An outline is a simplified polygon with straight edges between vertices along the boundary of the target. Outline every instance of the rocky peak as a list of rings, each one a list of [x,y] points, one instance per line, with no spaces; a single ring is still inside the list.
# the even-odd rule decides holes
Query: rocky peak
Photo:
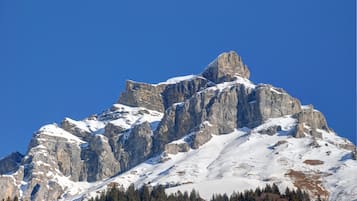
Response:
[[[218,83],[230,81],[234,80],[236,76],[239,76],[244,78],[249,79],[250,75],[250,72],[248,68],[243,62],[241,58],[236,52],[232,51],[228,52],[226,52],[219,55],[214,61],[209,64],[202,74],[202,76],[211,81],[215,83]]]

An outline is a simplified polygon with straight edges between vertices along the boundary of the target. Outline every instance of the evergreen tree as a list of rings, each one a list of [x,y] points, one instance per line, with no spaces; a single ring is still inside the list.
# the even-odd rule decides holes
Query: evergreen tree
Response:
[[[272,193],[277,194],[281,195],[280,194],[280,192],[278,186],[274,183],[273,182],[272,189]]]
[[[150,201],[150,194],[149,187],[146,185],[145,184],[142,188],[141,197],[141,201]]]

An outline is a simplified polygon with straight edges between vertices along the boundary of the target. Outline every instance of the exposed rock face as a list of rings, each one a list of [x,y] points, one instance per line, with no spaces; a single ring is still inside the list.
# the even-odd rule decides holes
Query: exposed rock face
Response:
[[[19,168],[21,161],[24,156],[18,152],[15,152],[0,160],[0,172],[1,176],[3,174],[10,173],[15,171]]]
[[[201,124],[199,128],[195,133],[192,144],[192,148],[196,149],[200,147],[202,145],[209,141],[212,137],[212,131],[216,130],[216,128],[214,128],[214,126],[207,122],[205,122]]]
[[[86,173],[82,176],[81,180],[86,180],[92,182],[100,180],[111,176],[120,171],[120,165],[115,158],[110,146],[107,137],[98,135],[94,137],[94,138],[89,144],[89,148],[82,153],[82,158],[84,162],[83,172]]]
[[[87,130],[82,129],[77,126],[77,125],[73,123],[73,121],[68,118],[65,118],[61,123],[61,128],[74,135],[82,139],[87,140],[91,137],[91,133]]]
[[[310,106],[304,108],[299,112],[294,115],[294,117],[298,120],[298,124],[296,126],[295,137],[305,137],[306,135],[310,135],[317,138],[322,138],[322,134],[315,129],[321,129],[326,131],[329,132],[330,130],[327,125],[326,119],[325,118],[322,113],[314,109],[312,105],[308,105]]]
[[[301,106],[300,102],[296,99],[292,97],[283,90],[281,89],[275,88],[270,85],[258,85],[255,92],[256,100],[258,104],[258,111],[259,109],[258,115],[260,115],[261,120],[264,121],[270,118],[280,117],[282,116],[289,115],[297,113],[301,111]]]
[[[162,112],[175,103],[181,102],[187,99],[197,92],[207,87],[208,81],[201,77],[197,76],[197,77],[191,79],[183,80],[177,83],[174,83],[154,85],[144,83],[140,83],[131,81],[127,81],[126,86],[126,91],[122,93],[119,99],[118,103],[136,107],[143,107],[154,110]]]
[[[1,191],[0,199],[4,199],[4,200],[8,197],[10,197],[12,199],[16,196],[20,195],[19,194],[19,190],[17,186],[14,184],[16,184],[16,180],[13,178],[9,176],[0,176],[0,193]]]
[[[163,101],[161,95],[163,91],[165,86],[163,85],[155,86],[150,84],[134,82],[135,81],[130,81],[130,80],[126,82],[126,90],[120,96],[118,103],[124,104],[129,106],[138,107],[144,107],[150,109],[159,111],[163,111],[165,110]]]
[[[55,180],[56,176],[67,176],[74,181],[78,181],[81,173],[80,147],[81,140],[73,135],[70,134],[54,125],[50,125],[42,128],[35,134],[30,144],[28,153],[24,159],[23,162],[25,168],[24,170],[23,179],[28,182],[23,196],[32,200],[57,200],[59,196],[63,194],[64,190]],[[74,137],[70,139],[61,136],[65,136],[70,135]]]
[[[298,113],[301,109],[300,102],[296,99],[292,97],[282,90],[273,88],[269,85],[258,85],[255,89],[248,87],[243,84],[233,82],[230,87],[221,90],[216,87],[209,88],[196,94],[184,103],[174,105],[166,111],[164,117],[159,126],[155,134],[157,142],[155,144],[159,145],[155,151],[162,151],[165,143],[176,140],[182,137],[186,134],[194,131],[198,129],[205,120],[213,125],[210,129],[198,131],[195,146],[196,148],[206,141],[210,139],[208,132],[212,134],[224,134],[233,132],[235,128],[248,127],[252,128],[262,123],[267,119]]]
[[[120,133],[124,132],[127,129],[122,127],[118,125],[116,125],[114,124],[109,122],[104,128],[105,130],[104,135],[108,137],[109,138],[113,137],[119,134]]]
[[[249,79],[250,75],[250,72],[246,65],[243,62],[241,58],[236,52],[232,51],[229,52],[220,54],[216,60],[215,60],[210,64],[208,66],[202,74],[202,76],[213,82],[218,83],[229,81],[233,81],[236,75],[237,76],[243,77]]]
[[[197,77],[191,79],[183,80],[175,84],[170,84],[166,86],[162,94],[161,95],[163,98],[164,105],[165,109],[176,103],[183,102],[188,99],[197,92],[208,87],[210,85],[209,81],[202,77],[197,76]]]
[[[148,122],[144,122],[144,123],[134,126],[129,136],[124,145],[124,149],[128,152],[129,159],[130,157],[128,168],[136,165],[146,160],[151,155],[152,147],[152,131],[149,123]]]

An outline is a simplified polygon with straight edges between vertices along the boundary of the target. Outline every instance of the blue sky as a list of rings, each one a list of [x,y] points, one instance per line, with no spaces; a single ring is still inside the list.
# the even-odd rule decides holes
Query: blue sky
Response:
[[[76,119],[81,119],[91,114],[100,112],[115,102],[123,89],[126,79],[156,83],[174,76],[200,73],[207,64],[223,51],[234,50],[238,52],[251,70],[251,80],[257,83],[269,83],[283,88],[306,104],[311,103],[325,114],[329,124],[337,133],[355,142],[356,124],[355,48],[356,40],[355,0],[298,0],[206,1],[169,1],[165,0],[145,1],[51,1],[44,0],[28,1],[19,1],[5,0],[0,2],[0,118],[1,134],[0,157],[16,150],[25,153],[32,134],[42,125],[54,122],[59,122],[66,116]]]

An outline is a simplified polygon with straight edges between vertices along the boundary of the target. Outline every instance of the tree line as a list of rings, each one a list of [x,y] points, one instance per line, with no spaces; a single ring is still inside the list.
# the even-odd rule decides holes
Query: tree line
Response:
[[[95,197],[89,199],[89,201],[205,201],[199,194],[199,192],[193,189],[190,193],[178,191],[178,192],[171,194],[166,194],[164,186],[158,186],[153,188],[149,186],[145,185],[139,189],[135,189],[134,185],[131,185],[126,189],[116,183],[112,183],[107,190],[102,192]],[[284,193],[280,192],[276,184],[271,185],[267,184],[264,188],[259,188],[259,187],[254,190],[248,190],[241,192],[233,192],[229,197],[226,193],[222,194],[215,194],[211,197],[210,201],[311,201],[310,197],[306,192],[299,189],[296,190],[287,188]],[[7,197],[6,199],[2,199],[1,201],[20,201],[16,195],[14,198]],[[319,197],[316,201],[322,201]]]
[[[125,189],[121,186],[113,185],[99,195],[95,197],[90,199],[89,201],[204,201],[196,190],[192,190],[190,193],[178,191],[177,193],[167,194],[164,186],[159,186],[152,188],[146,185],[139,189],[135,189],[134,185],[130,185],[129,188]],[[309,201],[311,200],[309,196],[306,192],[299,189],[296,190],[287,188],[284,193],[280,193],[278,186],[274,184],[272,185],[267,185],[263,188],[259,188],[259,187],[254,190],[247,190],[243,192],[234,192],[229,196],[226,194],[215,194],[211,197],[210,201]]]

